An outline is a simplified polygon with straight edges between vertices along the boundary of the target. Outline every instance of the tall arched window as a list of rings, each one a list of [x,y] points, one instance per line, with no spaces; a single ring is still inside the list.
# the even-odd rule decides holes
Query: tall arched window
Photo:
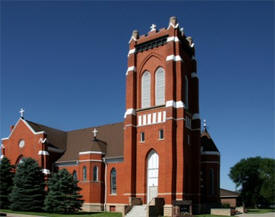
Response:
[[[141,96],[142,98],[141,107],[143,108],[150,107],[151,105],[151,76],[149,71],[147,71],[143,73],[142,78],[141,88],[142,90]]]
[[[87,171],[86,166],[83,166],[83,179],[84,181],[87,180]]]
[[[188,97],[189,93],[188,80],[187,76],[185,76],[185,108],[188,109],[189,104],[188,99],[189,101]]]
[[[95,166],[93,168],[93,181],[98,181],[98,168],[99,167]]]
[[[210,177],[209,176],[210,180],[210,194],[212,194],[212,196],[215,192],[214,189],[215,191],[214,184],[214,169],[212,168],[210,168],[210,175],[209,173]]]
[[[74,169],[73,174],[74,181],[75,180],[77,180],[77,173]]]
[[[157,69],[155,76],[155,104],[157,105],[161,105],[165,103],[165,73],[164,69],[160,67],[160,68]]]
[[[110,175],[111,181],[111,194],[116,194],[116,169],[114,168],[112,168],[111,173],[111,177]]]

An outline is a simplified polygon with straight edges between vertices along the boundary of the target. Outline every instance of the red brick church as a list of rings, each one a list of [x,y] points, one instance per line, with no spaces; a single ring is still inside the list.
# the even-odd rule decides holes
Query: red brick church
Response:
[[[15,125],[11,127],[10,135],[2,140],[2,154],[11,160],[11,164],[18,164],[23,157],[32,157],[39,163],[45,176],[49,176],[58,169],[65,168],[79,181],[84,201],[83,210],[100,211],[104,210],[126,213],[138,204],[147,207],[156,206],[161,203],[161,208],[165,216],[172,216],[172,212],[183,212],[184,210],[196,212],[219,202],[220,170],[220,154],[205,126],[201,131],[201,122],[199,112],[199,80],[197,72],[194,44],[191,37],[186,37],[175,17],[171,17],[167,28],[158,29],[153,25],[148,33],[140,36],[138,31],[134,30],[129,42],[128,67],[126,74],[126,109],[123,122],[98,126],[66,132],[24,119],[23,110],[19,119]]]

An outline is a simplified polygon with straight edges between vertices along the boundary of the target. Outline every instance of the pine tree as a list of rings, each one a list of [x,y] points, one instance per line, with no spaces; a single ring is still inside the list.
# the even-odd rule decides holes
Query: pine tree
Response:
[[[33,211],[38,211],[42,210],[45,196],[44,186],[44,176],[38,164],[34,159],[30,158],[24,158],[21,163],[18,164],[15,175],[13,180],[14,184],[10,197],[11,204],[10,207],[12,210]]]
[[[5,209],[9,207],[10,203],[8,197],[11,192],[13,184],[13,175],[14,177],[13,169],[14,167],[10,164],[10,160],[8,158],[4,157],[3,157],[0,164],[0,209]]]
[[[51,177],[48,182],[48,194],[46,197],[44,205],[44,210],[48,212],[61,213],[73,213],[78,212],[81,208],[83,202],[84,201],[79,198],[83,197],[79,194],[80,189],[77,185],[78,181],[74,179],[72,175],[65,169],[61,169],[63,170],[60,170]]]

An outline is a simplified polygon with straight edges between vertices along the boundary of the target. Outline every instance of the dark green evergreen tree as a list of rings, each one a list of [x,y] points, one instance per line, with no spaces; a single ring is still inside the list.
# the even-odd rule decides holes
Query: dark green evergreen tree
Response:
[[[61,169],[63,170],[60,170],[51,177],[48,182],[48,193],[45,200],[44,206],[44,210],[48,212],[61,213],[73,213],[78,212],[81,208],[83,202],[84,201],[79,198],[83,197],[78,192],[82,189],[77,186],[78,181],[74,179],[74,177],[65,169]]]
[[[10,163],[10,161],[8,158],[4,157],[3,157],[0,163],[0,209],[5,209],[9,207],[10,203],[8,197],[11,192],[13,184],[13,178],[14,174],[13,171],[13,167]]]
[[[44,176],[38,164],[34,159],[30,158],[24,158],[21,163],[18,164],[15,175],[13,181],[14,185],[11,192],[10,197],[11,204],[10,207],[12,210],[33,211],[38,211],[42,210],[45,194],[44,187],[45,189],[44,180]]]

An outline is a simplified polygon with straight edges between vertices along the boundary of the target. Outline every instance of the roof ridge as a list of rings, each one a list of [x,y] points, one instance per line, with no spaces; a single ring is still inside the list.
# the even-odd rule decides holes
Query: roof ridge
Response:
[[[45,127],[53,130],[60,131],[66,133],[66,131],[51,127],[38,123],[28,120],[24,119],[27,123],[36,125],[37,126],[42,129],[40,130],[44,130],[40,127]],[[32,125],[31,127],[33,128]],[[34,128],[33,130],[35,130]]]
[[[113,123],[101,125],[88,127],[77,129],[66,131],[67,133],[72,132],[83,130],[84,130],[92,128],[97,128],[106,126],[115,125],[121,124],[124,122],[123,121],[119,122]]]

